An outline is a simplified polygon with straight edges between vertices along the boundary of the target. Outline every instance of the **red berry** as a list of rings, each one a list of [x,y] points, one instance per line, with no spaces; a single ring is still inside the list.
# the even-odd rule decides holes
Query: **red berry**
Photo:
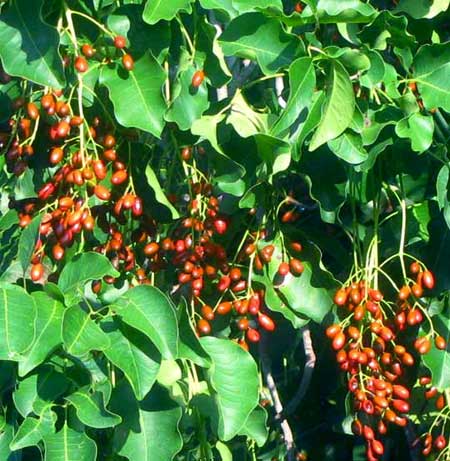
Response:
[[[258,322],[261,327],[267,331],[274,331],[275,329],[275,324],[273,320],[268,316],[265,314],[261,314],[261,312],[258,316]]]
[[[281,262],[278,268],[278,274],[284,277],[285,276],[290,272],[290,267],[288,263],[286,262]]]
[[[225,220],[221,218],[218,218],[214,220],[214,227],[217,233],[221,235],[225,233],[227,230],[228,225],[227,224],[226,220]]]
[[[247,336],[248,341],[255,343],[259,342],[260,338],[260,333],[256,330],[252,328],[249,328],[246,333],[246,338]]]
[[[84,44],[81,49],[83,55],[87,58],[91,58],[95,55],[95,51],[91,45],[89,44]]]
[[[78,72],[83,73],[87,71],[88,69],[88,64],[86,60],[83,56],[77,56],[74,64],[75,68]]]
[[[204,79],[205,75],[205,74],[203,70],[197,70],[193,75],[191,84],[194,88],[198,88],[202,83]]]
[[[129,54],[124,54],[122,58],[122,63],[124,68],[129,71],[133,70],[134,66],[134,61],[131,55]]]
[[[30,270],[30,276],[32,281],[35,282],[39,281],[42,277],[44,273],[44,268],[42,264],[43,263],[35,263],[37,264],[33,264]]]
[[[125,37],[121,35],[118,35],[114,37],[114,45],[117,49],[121,49],[125,48],[126,44],[126,39]]]
[[[435,281],[434,276],[432,272],[428,270],[427,270],[423,272],[422,279],[422,285],[430,290],[434,288],[435,284]]]

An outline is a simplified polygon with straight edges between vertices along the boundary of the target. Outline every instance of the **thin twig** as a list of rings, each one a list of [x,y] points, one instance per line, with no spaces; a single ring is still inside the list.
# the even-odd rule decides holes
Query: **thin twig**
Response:
[[[263,333],[259,345],[260,356],[263,374],[273,402],[275,411],[276,412],[275,419],[278,420],[282,431],[287,452],[287,461],[295,461],[295,455],[296,449],[293,434],[288,421],[283,415],[283,407],[278,392],[275,381],[272,374],[270,360],[266,351],[266,337]]]
[[[404,429],[405,434],[410,454],[410,461],[420,461],[421,458],[420,453],[420,444],[416,442],[417,437],[415,433],[414,427],[410,420],[408,422]]]
[[[285,415],[291,415],[296,409],[304,397],[309,387],[315,366],[316,361],[316,357],[313,346],[309,326],[304,326],[301,330],[302,334],[303,346],[305,357],[305,362],[303,375],[296,393],[291,400],[286,406],[285,411]]]

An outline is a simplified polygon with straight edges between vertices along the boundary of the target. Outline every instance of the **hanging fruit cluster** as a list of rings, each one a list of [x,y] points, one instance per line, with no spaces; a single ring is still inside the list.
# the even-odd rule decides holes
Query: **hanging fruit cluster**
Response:
[[[364,438],[367,444],[367,460],[374,461],[384,454],[383,436],[387,433],[389,424],[404,427],[408,424],[407,415],[411,408],[411,389],[408,370],[416,363],[416,354],[423,355],[430,351],[432,339],[438,349],[446,349],[446,341],[431,329],[428,335],[415,338],[418,326],[426,320],[432,325],[422,298],[425,290],[433,289],[435,282],[433,274],[416,261],[410,265],[410,273],[416,280],[409,280],[398,291],[396,301],[388,301],[380,290],[374,287],[364,278],[352,281],[338,290],[334,297],[334,302],[338,308],[338,317],[343,317],[341,321],[328,327],[326,333],[336,354],[336,360],[341,370],[346,372],[348,390],[352,396],[355,418],[351,427],[355,434]],[[432,448],[428,441],[423,454],[428,454]],[[421,384],[427,384],[430,380],[422,379]],[[426,393],[431,398],[429,389]]]

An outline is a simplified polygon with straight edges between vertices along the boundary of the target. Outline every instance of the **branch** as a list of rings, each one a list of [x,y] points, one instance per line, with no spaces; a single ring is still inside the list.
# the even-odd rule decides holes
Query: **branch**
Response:
[[[303,375],[296,393],[292,399],[287,405],[285,409],[285,414],[288,415],[292,414],[296,409],[305,395],[309,387],[316,362],[316,356],[313,347],[309,326],[301,327],[302,334],[303,346],[305,357],[305,362]]]
[[[414,426],[411,421],[408,420],[408,422],[404,429],[406,439],[410,454],[410,461],[420,461],[421,457],[420,450],[420,445],[417,441],[417,437],[415,433]]]
[[[296,449],[293,434],[287,419],[283,415],[283,407],[278,392],[275,381],[272,374],[270,360],[266,351],[266,340],[267,336],[263,334],[260,341],[259,348],[263,374],[273,402],[275,411],[275,420],[278,420],[282,431],[287,452],[287,461],[295,461],[295,455]]]

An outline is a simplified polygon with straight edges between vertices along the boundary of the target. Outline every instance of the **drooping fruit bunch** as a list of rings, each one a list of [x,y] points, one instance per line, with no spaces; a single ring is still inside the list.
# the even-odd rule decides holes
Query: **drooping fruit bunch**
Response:
[[[441,348],[445,346],[445,341],[432,330],[429,335],[415,339],[417,328],[425,319],[429,319],[422,297],[425,289],[432,289],[434,285],[434,275],[418,262],[411,263],[410,272],[415,278],[398,290],[397,298],[394,302],[386,299],[382,292],[365,279],[353,280],[335,292],[334,301],[338,309],[338,316],[343,320],[328,327],[326,333],[332,343],[340,369],[346,372],[348,390],[352,397],[355,414],[352,430],[357,435],[365,438],[367,446],[367,458],[370,461],[378,459],[384,454],[383,436],[387,433],[389,424],[405,427],[408,422],[407,415],[411,407],[410,398],[411,394],[408,370],[416,363],[415,354],[426,354],[430,349],[430,336],[435,336],[435,341]]]

